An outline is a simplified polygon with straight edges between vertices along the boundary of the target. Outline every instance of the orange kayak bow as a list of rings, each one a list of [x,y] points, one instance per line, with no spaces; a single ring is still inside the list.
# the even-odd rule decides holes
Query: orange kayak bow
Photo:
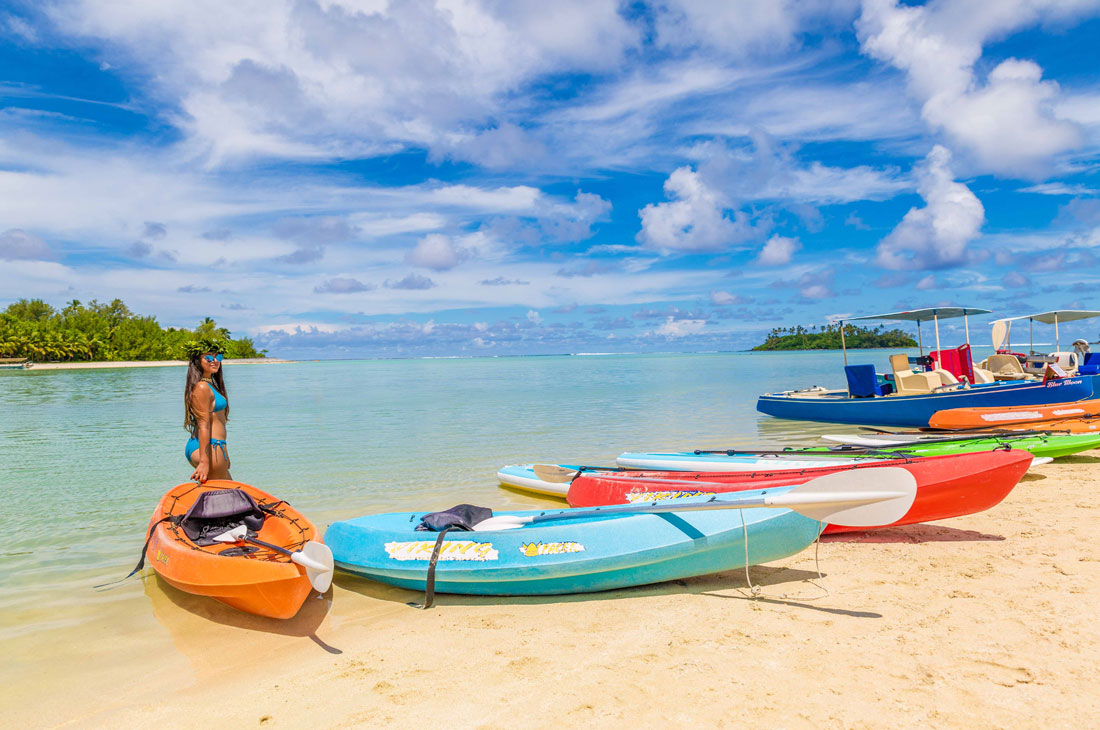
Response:
[[[331,561],[327,577],[317,580],[321,567],[307,555],[327,552],[314,525],[288,504],[251,485],[225,480],[212,480],[203,484],[185,483],[171,489],[160,500],[150,522],[151,534],[145,557],[166,582],[187,593],[208,596],[237,609],[262,616],[284,619],[293,617],[311,592],[311,577],[318,587],[326,589],[331,575]]]

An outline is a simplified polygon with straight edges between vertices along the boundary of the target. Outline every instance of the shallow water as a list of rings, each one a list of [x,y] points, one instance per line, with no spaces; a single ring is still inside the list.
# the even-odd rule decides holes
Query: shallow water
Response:
[[[332,361],[228,367],[225,375],[231,408],[228,438],[233,476],[290,501],[323,528],[333,521],[378,511],[440,509],[462,501],[501,508],[546,504],[540,498],[498,488],[494,474],[501,465],[535,461],[611,464],[620,451],[810,444],[835,427],[780,421],[755,413],[758,393],[815,384],[840,387],[843,383],[841,353],[721,353],[684,355],[581,356],[469,359]],[[183,456],[182,368],[0,372],[0,511],[5,527],[0,547],[0,640],[102,621],[106,605],[145,600],[141,583],[133,580],[109,592],[94,592],[91,586],[124,576],[138,560],[149,515],[162,493],[191,475]],[[888,352],[877,351],[859,356],[884,367]]]

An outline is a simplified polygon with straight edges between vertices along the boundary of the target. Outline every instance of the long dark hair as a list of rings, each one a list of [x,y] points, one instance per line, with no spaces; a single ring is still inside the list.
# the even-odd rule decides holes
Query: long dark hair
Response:
[[[197,437],[198,421],[191,405],[191,399],[194,387],[204,376],[200,363],[202,354],[196,354],[189,358],[187,375],[185,383],[184,399],[185,409],[185,428],[193,437]],[[214,385],[220,393],[228,399],[223,376],[223,371],[221,367],[211,378]],[[229,413],[228,402],[225,411],[227,420]]]

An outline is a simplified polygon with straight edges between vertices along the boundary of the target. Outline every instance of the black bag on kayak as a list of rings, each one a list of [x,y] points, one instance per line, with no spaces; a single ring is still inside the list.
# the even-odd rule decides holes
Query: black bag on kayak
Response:
[[[422,517],[420,522],[415,529],[419,531],[433,531],[438,532],[449,528],[465,531],[472,531],[474,525],[492,517],[492,510],[488,508],[466,504],[461,504],[446,510],[427,514]]]
[[[213,538],[244,523],[250,531],[255,532],[261,529],[265,518],[263,510],[248,493],[240,489],[208,490],[200,495],[181,521],[180,525],[187,537],[200,546],[212,545],[216,542]]]

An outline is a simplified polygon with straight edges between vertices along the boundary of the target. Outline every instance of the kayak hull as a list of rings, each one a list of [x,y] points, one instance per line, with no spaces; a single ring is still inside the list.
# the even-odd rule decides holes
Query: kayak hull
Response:
[[[312,589],[304,569],[285,556],[263,549],[245,556],[228,557],[220,554],[234,545],[221,544],[201,547],[191,542],[179,527],[170,523],[161,523],[154,528],[146,553],[146,559],[161,578],[174,587],[188,593],[212,598],[241,611],[271,618],[288,619],[296,614]],[[150,526],[165,517],[185,514],[201,493],[215,489],[243,489],[259,503],[273,505],[280,501],[264,491],[246,484],[225,480],[211,480],[201,485],[186,483],[169,490],[159,502],[150,522]],[[315,527],[298,512],[284,502],[275,507],[283,517],[268,515],[258,535],[258,539],[290,549],[297,549],[306,541],[320,539]]]
[[[1099,376],[1078,376],[1046,382],[1003,382],[975,385],[969,388],[916,395],[893,395],[869,397],[851,397],[844,391],[798,393],[792,392],[761,395],[758,400],[757,410],[768,415],[786,419],[864,425],[927,427],[935,412],[958,408],[1048,405],[1085,400],[1094,398],[1094,384]]]
[[[1042,422],[1075,420],[1100,415],[1100,400],[1087,400],[1089,401],[1061,403],[1045,406],[1022,406],[995,408],[955,408],[937,411],[929,421],[929,426],[936,429],[953,430],[980,428],[1001,428],[1023,426],[1041,428]]]
[[[500,469],[497,474],[500,484],[509,488],[547,496],[558,497],[564,499],[567,495],[569,483],[556,483],[545,481],[535,475],[530,465],[508,465]],[[567,465],[561,465],[567,468],[580,468]]]
[[[864,460],[872,458],[889,458],[890,454],[915,457],[951,455],[985,451],[1007,447],[1030,452],[1035,457],[1058,458],[1100,447],[1100,433],[1075,434],[1042,433],[1031,435],[1017,435],[1007,434],[966,439],[941,439],[909,444],[895,444],[877,443],[873,446],[858,444],[827,447],[812,447],[782,452],[707,452],[651,453],[629,452],[620,455],[616,461],[619,466],[635,469],[682,471],[732,471],[742,469],[754,460],[769,464],[784,464],[794,460],[817,460],[817,464],[826,465],[837,463],[831,460]]]
[[[724,453],[664,452],[626,452],[617,457],[616,464],[627,469],[662,471],[719,471],[726,472],[743,471],[749,473],[762,470],[772,472],[783,471],[796,472],[806,469],[882,461],[883,457],[874,455],[850,455],[834,456],[828,453],[816,454],[789,453],[755,454],[751,452]]]
[[[821,524],[785,509],[727,510],[593,517],[528,525],[511,530],[447,533],[435,573],[435,591],[443,593],[508,596],[586,593],[668,581],[745,567],[746,535],[749,565],[777,560],[801,551],[817,538]],[[414,531],[423,513],[400,513],[368,516],[332,524],[325,534],[338,568],[377,581],[414,590],[426,590],[427,567],[438,533]],[[536,515],[539,511],[498,514]]]
[[[917,492],[912,506],[902,518],[888,525],[856,528],[832,525],[825,528],[825,533],[871,529],[945,519],[985,511],[999,504],[1019,482],[1031,464],[1033,458],[1028,452],[1016,450],[982,452],[810,469],[794,474],[788,472],[730,473],[707,472],[693,473],[678,472],[626,474],[618,473],[583,473],[570,484],[568,499],[572,506],[581,507],[670,499],[724,492],[731,492],[798,485],[815,478],[840,471],[898,467],[910,472],[917,483]]]

